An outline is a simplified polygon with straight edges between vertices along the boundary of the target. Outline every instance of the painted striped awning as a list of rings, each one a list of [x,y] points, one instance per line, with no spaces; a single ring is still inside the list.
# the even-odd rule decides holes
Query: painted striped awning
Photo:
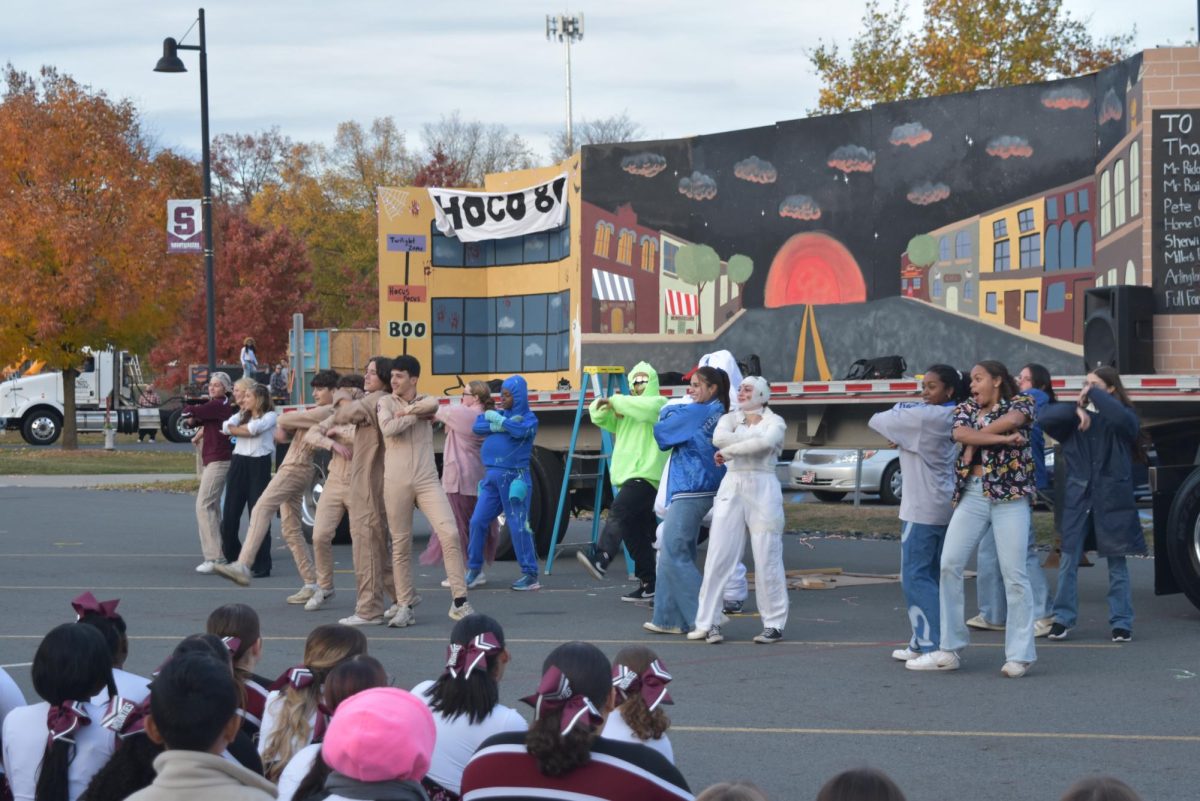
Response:
[[[665,294],[668,316],[677,317],[694,317],[699,315],[699,304],[697,295],[667,289]]]
[[[634,286],[632,278],[597,269],[592,269],[591,274],[592,278],[593,298],[603,301],[627,301],[631,302],[636,300]]]

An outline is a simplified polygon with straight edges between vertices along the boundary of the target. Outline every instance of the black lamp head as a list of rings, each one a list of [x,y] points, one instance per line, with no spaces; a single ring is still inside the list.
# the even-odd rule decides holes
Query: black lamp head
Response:
[[[169,37],[163,40],[163,54],[156,64],[154,71],[168,73],[179,73],[187,71],[184,64],[177,54],[177,41],[173,38]]]

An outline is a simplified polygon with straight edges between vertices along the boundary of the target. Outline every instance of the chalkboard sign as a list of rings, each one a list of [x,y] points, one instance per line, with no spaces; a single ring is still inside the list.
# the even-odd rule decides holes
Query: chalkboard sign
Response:
[[[1151,152],[1152,158],[1151,175],[1152,211],[1151,215],[1152,275],[1156,314],[1200,314],[1200,110],[1176,109],[1155,111],[1153,115]]]

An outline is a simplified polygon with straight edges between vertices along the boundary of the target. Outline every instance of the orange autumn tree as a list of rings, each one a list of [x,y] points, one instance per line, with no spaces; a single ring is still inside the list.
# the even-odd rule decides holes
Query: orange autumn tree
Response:
[[[194,165],[167,151],[154,152],[142,130],[137,109],[129,100],[116,101],[46,66],[36,79],[8,65],[4,69],[0,121],[0,364],[34,357],[63,372],[64,387],[73,387],[84,348],[113,346],[142,352],[175,321],[183,302],[195,293],[195,257],[169,257],[165,252],[166,200],[199,195],[199,177]],[[74,392],[64,392],[63,449],[77,448]]]

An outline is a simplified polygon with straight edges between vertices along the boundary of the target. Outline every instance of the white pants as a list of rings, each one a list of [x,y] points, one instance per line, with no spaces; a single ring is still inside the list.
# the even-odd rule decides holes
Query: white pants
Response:
[[[703,630],[709,628],[719,620],[722,609],[724,592],[734,575],[742,557],[748,531],[755,564],[755,590],[757,606],[765,628],[785,629],[788,612],[788,599],[781,538],[784,522],[781,487],[774,473],[729,471],[722,481],[715,500],[695,628]]]

